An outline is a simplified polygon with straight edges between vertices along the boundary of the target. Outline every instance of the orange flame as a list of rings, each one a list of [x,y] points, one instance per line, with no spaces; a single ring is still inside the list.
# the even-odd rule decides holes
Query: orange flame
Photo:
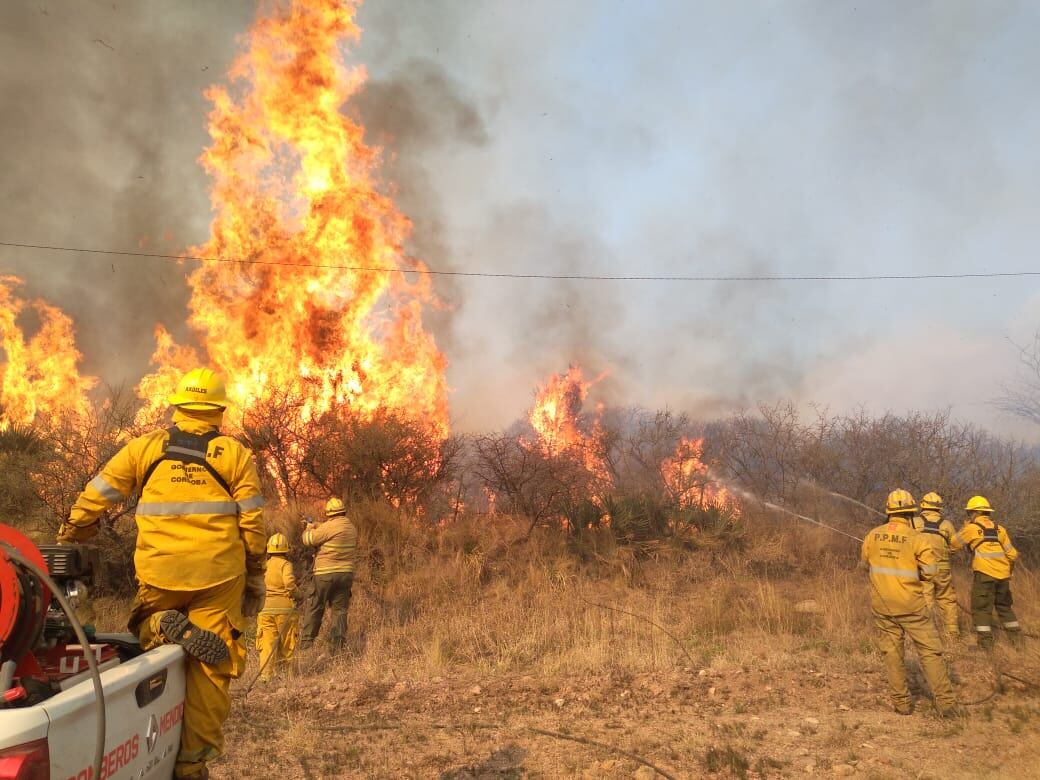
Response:
[[[428,276],[419,275],[413,283],[396,271],[425,269],[403,252],[411,224],[377,188],[379,151],[363,144],[364,129],[340,111],[367,78],[363,68],[345,65],[343,46],[359,39],[355,0],[293,0],[289,7],[258,18],[247,35],[247,45],[230,70],[231,87],[215,86],[206,93],[213,105],[208,124],[212,142],[200,159],[213,181],[211,200],[214,214],[209,242],[190,251],[191,255],[248,260],[252,263],[206,262],[188,278],[191,291],[189,323],[198,336],[206,361],[226,375],[230,399],[241,411],[266,398],[275,390],[300,397],[299,420],[303,424],[325,413],[371,415],[384,409],[421,421],[440,436],[448,435],[446,360],[422,324],[423,307],[434,302]],[[154,360],[157,370],[139,385],[146,418],[160,409],[179,372],[199,363],[199,356],[178,345],[161,329]],[[394,269],[392,273],[364,269]]]
[[[583,428],[581,416],[590,388],[600,379],[585,381],[580,367],[572,364],[566,373],[553,375],[545,385],[538,388],[535,403],[529,414],[529,420],[538,437],[538,441],[545,453],[555,458],[565,453],[577,454],[581,458],[589,472],[606,482],[609,478],[603,455],[603,434],[599,419],[600,407],[588,433]]]
[[[15,425],[47,424],[69,414],[84,418],[89,408],[88,392],[96,383],[96,378],[80,376],[78,365],[82,357],[75,345],[75,332],[71,319],[58,309],[39,299],[27,301],[19,297],[15,291],[23,282],[17,277],[0,277],[0,338],[7,361],[0,367],[0,431]],[[39,320],[39,329],[28,339],[17,320],[29,308]]]
[[[689,439],[684,437],[678,444],[674,456],[666,459],[661,465],[661,471],[666,487],[673,498],[680,507],[713,508],[727,511],[733,514],[739,514],[738,504],[732,494],[712,479],[707,465],[702,461],[704,439]]]

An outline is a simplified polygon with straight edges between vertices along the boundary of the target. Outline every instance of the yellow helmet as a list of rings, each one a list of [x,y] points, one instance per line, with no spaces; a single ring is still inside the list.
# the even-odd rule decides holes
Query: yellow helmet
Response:
[[[990,503],[984,496],[977,495],[968,500],[965,510],[969,512],[973,512],[989,514],[994,511]]]
[[[346,514],[346,507],[343,501],[339,497],[334,497],[329,499],[325,507],[325,515],[329,518]]]
[[[189,410],[206,411],[227,408],[227,396],[224,382],[220,375],[208,368],[198,368],[190,371],[184,375],[178,384],[175,392],[168,397],[168,402],[173,406]]]
[[[943,500],[941,496],[933,491],[923,496],[920,503],[920,508],[923,510],[941,511],[943,507]]]
[[[907,514],[916,512],[917,508],[914,498],[908,491],[902,489],[898,489],[891,492],[888,497],[886,503],[886,515],[894,515]]]
[[[267,544],[267,553],[272,554],[287,553],[289,550],[289,543],[287,537],[281,533],[275,533],[269,537]]]

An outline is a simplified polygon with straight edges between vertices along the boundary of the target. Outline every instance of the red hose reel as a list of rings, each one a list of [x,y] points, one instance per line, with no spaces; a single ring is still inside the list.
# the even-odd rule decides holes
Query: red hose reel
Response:
[[[36,647],[44,627],[51,596],[46,587],[29,571],[10,558],[6,551],[10,548],[45,571],[47,567],[44,557],[34,544],[20,532],[9,526],[0,524],[0,663],[13,660],[17,663]]]

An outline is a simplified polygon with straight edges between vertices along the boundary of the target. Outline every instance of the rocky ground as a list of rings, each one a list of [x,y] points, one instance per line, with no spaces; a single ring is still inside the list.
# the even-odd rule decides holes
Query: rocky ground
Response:
[[[350,659],[304,658],[300,675],[246,692],[248,678],[236,688],[227,756],[214,766],[214,778],[475,778],[654,778],[653,764],[667,777],[722,777],[1007,778],[1040,776],[1040,689],[1040,641],[1029,641],[1018,651],[1004,646],[990,657],[961,642],[952,653],[954,676],[968,715],[952,721],[938,719],[923,696],[913,716],[899,717],[888,709],[879,659],[871,651],[837,654],[818,642],[774,652],[760,640],[731,638],[707,664],[633,676],[621,672],[553,679],[531,675],[484,677],[470,674],[421,680],[397,679],[390,668],[382,681],[353,679]],[[1023,682],[1004,677],[998,690],[996,669],[1005,669]]]

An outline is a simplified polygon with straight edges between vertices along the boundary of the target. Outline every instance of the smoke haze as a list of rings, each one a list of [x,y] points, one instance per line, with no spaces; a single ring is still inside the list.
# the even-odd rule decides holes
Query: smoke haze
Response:
[[[348,109],[365,124],[368,142],[384,147],[386,175],[399,205],[416,225],[409,251],[433,268],[532,273],[767,275],[946,273],[1030,269],[1040,231],[1032,212],[1040,187],[1035,139],[1040,110],[1027,100],[1040,59],[1035,43],[1040,11],[1027,2],[871,4],[823,1],[772,4],[565,2],[369,1],[358,15],[365,34],[350,60],[365,64],[371,80]],[[1035,436],[990,404],[1017,369],[1010,338],[1023,342],[1040,319],[1034,288],[1021,280],[681,284],[437,279],[443,307],[428,317],[450,361],[453,417],[462,430],[504,427],[527,407],[535,383],[573,361],[610,376],[593,390],[605,400],[676,408],[706,415],[785,397],[840,409],[863,405],[876,411],[951,407],[954,414],[1009,433]],[[204,89],[224,76],[257,6],[252,2],[89,2],[5,3],[0,9],[0,146],[4,151],[0,240],[177,253],[207,238],[207,179],[195,160],[207,142]],[[58,304],[76,320],[86,369],[113,383],[137,380],[153,350],[152,326],[161,320],[183,341],[188,264],[115,256],[71,255],[0,248],[0,271],[25,277],[28,293]]]

